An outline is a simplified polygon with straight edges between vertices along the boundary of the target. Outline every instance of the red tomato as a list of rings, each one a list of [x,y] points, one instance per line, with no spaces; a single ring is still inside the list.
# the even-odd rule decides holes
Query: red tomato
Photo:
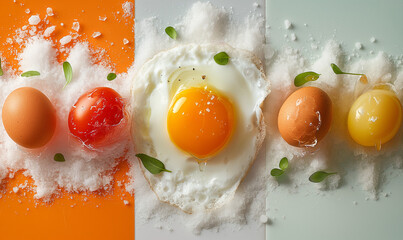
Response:
[[[68,121],[69,129],[72,134],[83,142],[84,145],[92,149],[102,147],[116,142],[121,136],[127,121],[126,118],[125,105],[123,99],[117,92],[110,88],[104,87],[98,87],[83,94],[72,107],[69,114]]]

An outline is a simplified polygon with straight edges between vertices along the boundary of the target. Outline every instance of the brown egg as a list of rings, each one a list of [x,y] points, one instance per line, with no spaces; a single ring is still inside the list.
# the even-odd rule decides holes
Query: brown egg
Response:
[[[286,142],[293,146],[300,147],[314,147],[317,143],[323,139],[328,132],[332,121],[332,103],[327,93],[320,89],[315,87],[304,87],[291,94],[285,101],[280,109],[278,117],[278,128],[281,135]]]
[[[10,138],[18,144],[26,148],[34,149],[35,148],[40,148],[50,141],[55,131],[56,125],[56,112],[51,102],[43,93],[36,89],[28,87],[24,87],[15,90],[9,94],[4,103],[2,111],[2,118],[4,127]]]

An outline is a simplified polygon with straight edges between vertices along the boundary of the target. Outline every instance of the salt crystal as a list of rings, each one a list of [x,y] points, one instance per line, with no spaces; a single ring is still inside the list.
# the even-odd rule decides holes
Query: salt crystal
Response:
[[[32,27],[29,31],[29,33],[31,36],[35,34],[37,30],[38,29],[34,26],[32,26]]]
[[[297,39],[296,35],[294,34],[296,33],[291,33],[291,37],[290,35],[292,41],[296,41]]]
[[[31,13],[30,12],[30,9],[26,9],[25,12],[27,14]]]
[[[46,10],[47,15],[49,16],[53,16],[54,15],[53,10],[52,8],[48,7]]]
[[[101,34],[100,32],[94,32],[92,35],[93,38],[96,38],[102,35]]]
[[[60,23],[61,26],[64,26],[64,23]]]
[[[361,50],[363,47],[361,43],[360,42],[356,42],[355,44],[355,48],[359,50]]]
[[[261,215],[259,219],[261,223],[265,224],[268,223],[269,218],[265,215]]]
[[[43,34],[45,37],[49,37],[55,30],[56,26],[49,26],[51,27],[46,28]]]
[[[129,201],[125,200],[123,201],[125,205],[129,205]]]
[[[123,44],[126,45],[129,43],[129,40],[125,38],[123,40]]]
[[[122,7],[124,14],[123,16],[125,17],[129,17],[133,16],[133,11],[134,7],[132,2],[126,1],[128,2],[123,3],[122,6]]]
[[[291,29],[292,27],[292,23],[287,19],[284,21],[284,25],[285,29]]]
[[[371,37],[370,40],[371,43],[375,43],[377,41],[375,37]]]
[[[256,1],[254,4],[253,2],[253,7],[256,8],[258,8],[260,6]]]
[[[79,31],[80,27],[80,23],[76,21],[77,22],[73,22],[72,29],[77,32]]]
[[[8,44],[12,44],[13,42],[14,41],[10,38],[7,38],[6,41]]]
[[[72,38],[70,35],[66,35],[68,36],[65,36],[62,38],[60,40],[61,45],[65,45],[71,42]]]
[[[35,25],[39,24],[39,23],[41,20],[39,16],[40,15],[32,15],[29,19],[28,21],[30,25]]]
[[[18,187],[13,187],[13,192],[16,193],[20,190],[19,189]]]
[[[99,20],[102,21],[106,21],[107,19],[107,17],[105,16],[103,17],[99,16]]]

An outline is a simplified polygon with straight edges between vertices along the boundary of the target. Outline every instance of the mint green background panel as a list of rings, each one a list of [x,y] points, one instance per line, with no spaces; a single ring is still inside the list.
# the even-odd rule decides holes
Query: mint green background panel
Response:
[[[353,167],[348,165],[349,160],[353,161],[354,157],[342,152],[339,157],[345,158],[346,165],[342,167],[347,173],[340,188],[336,190],[318,192],[312,182],[299,187],[296,192],[291,186],[281,186],[269,194],[267,201],[268,215],[272,222],[266,226],[266,239],[271,240],[291,240],[296,239],[323,240],[357,240],[377,240],[381,239],[390,240],[398,240],[403,239],[403,176],[402,169],[392,169],[391,162],[387,158],[382,166],[386,168],[383,175],[387,177],[381,181],[380,187],[379,200],[367,200],[368,194],[362,189],[357,180],[358,176]],[[357,59],[374,56],[380,51],[384,51],[397,62],[403,58],[403,0],[387,0],[383,1],[371,0],[364,1],[354,0],[321,0],[267,0],[266,5],[266,12],[269,35],[268,41],[275,50],[279,51],[286,46],[291,46],[300,50],[302,54],[310,60],[318,58],[324,45],[329,39],[333,39],[341,43],[344,50],[347,54],[358,53]],[[292,29],[285,29],[284,22],[287,18],[293,25]],[[292,41],[290,37],[291,32],[296,34],[296,41]],[[363,49],[356,49],[355,43],[362,43]],[[375,44],[370,41],[371,37],[377,38]],[[318,45],[317,49],[311,45]]]

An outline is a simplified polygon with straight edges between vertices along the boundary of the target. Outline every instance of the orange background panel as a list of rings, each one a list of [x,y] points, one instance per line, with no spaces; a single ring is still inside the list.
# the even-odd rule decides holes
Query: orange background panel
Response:
[[[30,178],[24,176],[20,170],[0,184],[0,239],[19,240],[76,239],[95,239],[100,240],[118,239],[122,240],[134,239],[134,199],[118,182],[128,182],[127,173],[129,166],[125,160],[117,159],[120,163],[114,170],[115,182],[108,190],[92,193],[63,193],[61,197],[56,198],[50,205],[34,199],[35,192],[29,190],[34,184]],[[73,0],[65,1],[43,0],[1,0],[0,15],[0,51],[2,55],[2,61],[13,68],[16,73],[20,73],[16,57],[21,50],[21,46],[10,39],[14,39],[17,30],[28,24],[28,18],[32,15],[39,14],[40,18],[44,19],[46,15],[46,8],[51,7],[55,15],[47,18],[48,24],[43,21],[37,26],[37,33],[41,33],[49,26],[56,26],[56,30],[49,39],[53,42],[56,48],[61,48],[59,41],[62,37],[75,32],[72,27],[74,21],[79,21],[80,27],[77,38],[64,47],[68,49],[72,47],[76,41],[85,41],[89,42],[90,47],[99,53],[94,53],[94,59],[110,64],[118,72],[126,72],[133,62],[134,58],[134,16],[125,16],[121,5],[126,1],[116,0]],[[21,189],[16,194],[12,188],[24,183],[28,181],[28,188]],[[60,62],[65,59],[66,54],[62,51],[58,56]],[[92,38],[93,32],[102,32],[101,36],[97,38]],[[124,38],[129,39],[129,44],[122,43]],[[107,17],[106,21],[100,21],[99,17]],[[129,201],[128,205],[124,204],[124,200]],[[30,13],[26,13],[28,8]]]

